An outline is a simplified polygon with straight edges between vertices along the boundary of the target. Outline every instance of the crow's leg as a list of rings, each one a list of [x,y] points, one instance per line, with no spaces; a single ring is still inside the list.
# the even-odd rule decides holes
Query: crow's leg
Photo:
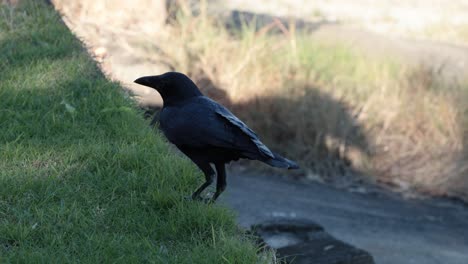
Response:
[[[225,190],[226,186],[226,177],[225,164],[223,163],[216,163],[215,165],[217,173],[217,180],[216,187],[216,191],[211,200],[211,202],[214,202],[223,191]]]
[[[213,169],[209,164],[210,163],[205,163],[195,162],[195,164],[201,169],[205,176],[205,182],[199,187],[196,190],[192,195],[192,199],[194,200],[198,200],[200,199],[200,195],[203,191],[205,189],[213,182],[214,175],[215,173]]]

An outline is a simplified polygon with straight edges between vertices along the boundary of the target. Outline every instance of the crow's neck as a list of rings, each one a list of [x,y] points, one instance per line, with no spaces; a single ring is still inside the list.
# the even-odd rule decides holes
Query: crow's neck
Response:
[[[202,96],[202,94],[196,85],[192,83],[183,83],[185,84],[175,85],[173,86],[168,89],[163,89],[160,93],[165,105],[175,105],[195,97]]]
[[[203,95],[199,92],[198,94],[181,96],[167,96],[164,98],[163,96],[163,107],[169,106],[173,106],[182,104],[188,100],[200,96],[202,96]]]

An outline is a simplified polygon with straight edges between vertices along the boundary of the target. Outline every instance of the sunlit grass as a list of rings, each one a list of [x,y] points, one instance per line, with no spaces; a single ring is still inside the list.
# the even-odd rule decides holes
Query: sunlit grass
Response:
[[[231,212],[219,206],[212,206],[184,200],[203,178],[190,162],[173,154],[157,131],[152,131],[132,102],[124,96],[119,85],[106,80],[78,42],[63,24],[53,9],[41,1],[23,1],[20,7],[0,6],[1,14],[9,14],[0,18],[0,255],[0,263],[103,263],[257,263],[257,249],[238,229]]]

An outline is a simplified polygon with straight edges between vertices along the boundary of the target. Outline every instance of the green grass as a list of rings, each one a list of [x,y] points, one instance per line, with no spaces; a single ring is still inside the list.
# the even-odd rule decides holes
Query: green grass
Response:
[[[23,1],[20,7],[0,6],[0,237],[0,263],[10,263],[254,263],[258,262],[257,249],[237,228],[233,214],[225,208],[183,200],[203,178],[190,162],[174,155],[160,135],[151,130],[131,102],[122,95],[120,86],[107,80],[51,7],[40,1]]]

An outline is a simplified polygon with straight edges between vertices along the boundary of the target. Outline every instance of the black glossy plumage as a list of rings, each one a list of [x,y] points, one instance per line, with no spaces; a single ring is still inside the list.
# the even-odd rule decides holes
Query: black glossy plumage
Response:
[[[169,141],[174,144],[198,166],[204,173],[206,177],[206,182],[196,190],[192,196],[195,200],[200,197],[200,193],[213,182],[214,172],[210,164],[214,164],[217,171],[217,189],[212,199],[215,200],[226,187],[225,170],[224,164],[243,158],[262,161],[272,166],[291,169],[298,169],[297,164],[273,152],[261,142],[255,132],[223,106],[203,95],[195,84],[184,74],[175,72],[169,72],[161,75],[141,77],[134,82],[154,88],[161,94],[164,104],[160,114],[160,128]]]

